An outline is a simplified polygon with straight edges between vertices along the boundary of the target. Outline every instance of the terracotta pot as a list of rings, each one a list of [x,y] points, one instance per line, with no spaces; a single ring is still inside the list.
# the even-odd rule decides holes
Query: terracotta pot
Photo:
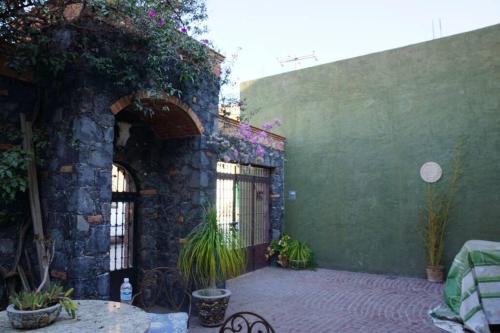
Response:
[[[228,289],[209,289],[202,289],[194,291],[192,295],[195,299],[198,310],[198,314],[201,325],[208,327],[216,327],[221,325],[225,318],[225,314],[231,293]]]
[[[12,326],[16,329],[34,329],[43,327],[47,326],[51,324],[56,320],[59,315],[61,311],[61,306],[59,303],[49,307],[37,310],[29,311],[19,310],[15,309],[13,304],[9,305],[7,309],[7,315]]]
[[[427,266],[426,270],[427,276],[427,280],[430,282],[438,283],[442,283],[444,280],[444,267],[440,265],[438,266]]]

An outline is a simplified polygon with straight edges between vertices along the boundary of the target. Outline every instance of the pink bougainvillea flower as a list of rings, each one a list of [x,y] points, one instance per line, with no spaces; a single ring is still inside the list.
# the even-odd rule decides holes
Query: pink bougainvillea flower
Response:
[[[261,157],[262,158],[264,156],[265,152],[264,148],[262,146],[258,145],[256,148],[255,153],[257,157]]]
[[[274,124],[270,122],[264,122],[266,123],[262,124],[262,128],[265,130],[271,130],[274,126]]]
[[[244,123],[240,123],[239,129],[239,133],[243,136],[244,139],[248,140],[252,137],[252,133],[251,126],[248,124]]]
[[[206,45],[210,44],[209,43],[209,40],[207,39],[202,39],[201,42]]]
[[[153,18],[157,16],[157,12],[156,11],[152,9],[152,11],[151,9],[148,13],[148,16],[151,18]]]
[[[257,134],[257,137],[260,139],[266,139],[267,137],[267,132],[263,131],[259,131]]]
[[[183,27],[179,30],[183,33],[187,33],[188,31],[189,30],[185,27]]]
[[[163,27],[165,24],[165,20],[162,18],[160,18],[158,22],[158,27]]]

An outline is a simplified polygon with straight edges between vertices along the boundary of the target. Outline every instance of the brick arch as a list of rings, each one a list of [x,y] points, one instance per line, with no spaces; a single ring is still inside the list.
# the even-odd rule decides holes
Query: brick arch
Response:
[[[119,99],[111,105],[110,109],[113,114],[116,115],[132,104],[134,98],[137,97],[146,105],[156,111],[150,118],[140,114],[142,120],[150,124],[157,136],[164,139],[177,138],[199,135],[203,134],[204,130],[202,123],[198,117],[189,106],[176,97],[163,93],[155,95],[151,95],[144,91],[137,92],[137,93],[125,96]],[[166,105],[169,111],[161,111]]]

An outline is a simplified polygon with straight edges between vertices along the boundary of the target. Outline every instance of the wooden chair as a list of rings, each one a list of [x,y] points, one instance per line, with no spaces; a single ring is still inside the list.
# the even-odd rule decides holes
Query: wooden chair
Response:
[[[239,312],[234,314],[227,318],[220,328],[219,333],[276,333],[272,326],[262,317],[254,313],[250,312]]]

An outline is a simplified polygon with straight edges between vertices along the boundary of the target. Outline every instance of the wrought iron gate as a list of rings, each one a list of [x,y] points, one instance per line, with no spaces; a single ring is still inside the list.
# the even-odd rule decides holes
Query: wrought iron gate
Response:
[[[247,250],[247,272],[256,269],[266,266],[265,251],[270,241],[270,235],[271,231],[269,217],[270,169],[251,166],[245,166],[229,163],[219,162],[217,166],[217,213],[219,226],[224,230],[228,230],[232,227],[236,228],[240,234],[242,244]]]
[[[135,184],[131,175],[125,168],[117,164],[113,164],[112,175],[112,195],[110,225],[110,296],[112,300],[119,300],[119,290],[124,278],[128,277],[133,285],[135,285],[134,252],[134,216],[135,202],[137,195]]]

